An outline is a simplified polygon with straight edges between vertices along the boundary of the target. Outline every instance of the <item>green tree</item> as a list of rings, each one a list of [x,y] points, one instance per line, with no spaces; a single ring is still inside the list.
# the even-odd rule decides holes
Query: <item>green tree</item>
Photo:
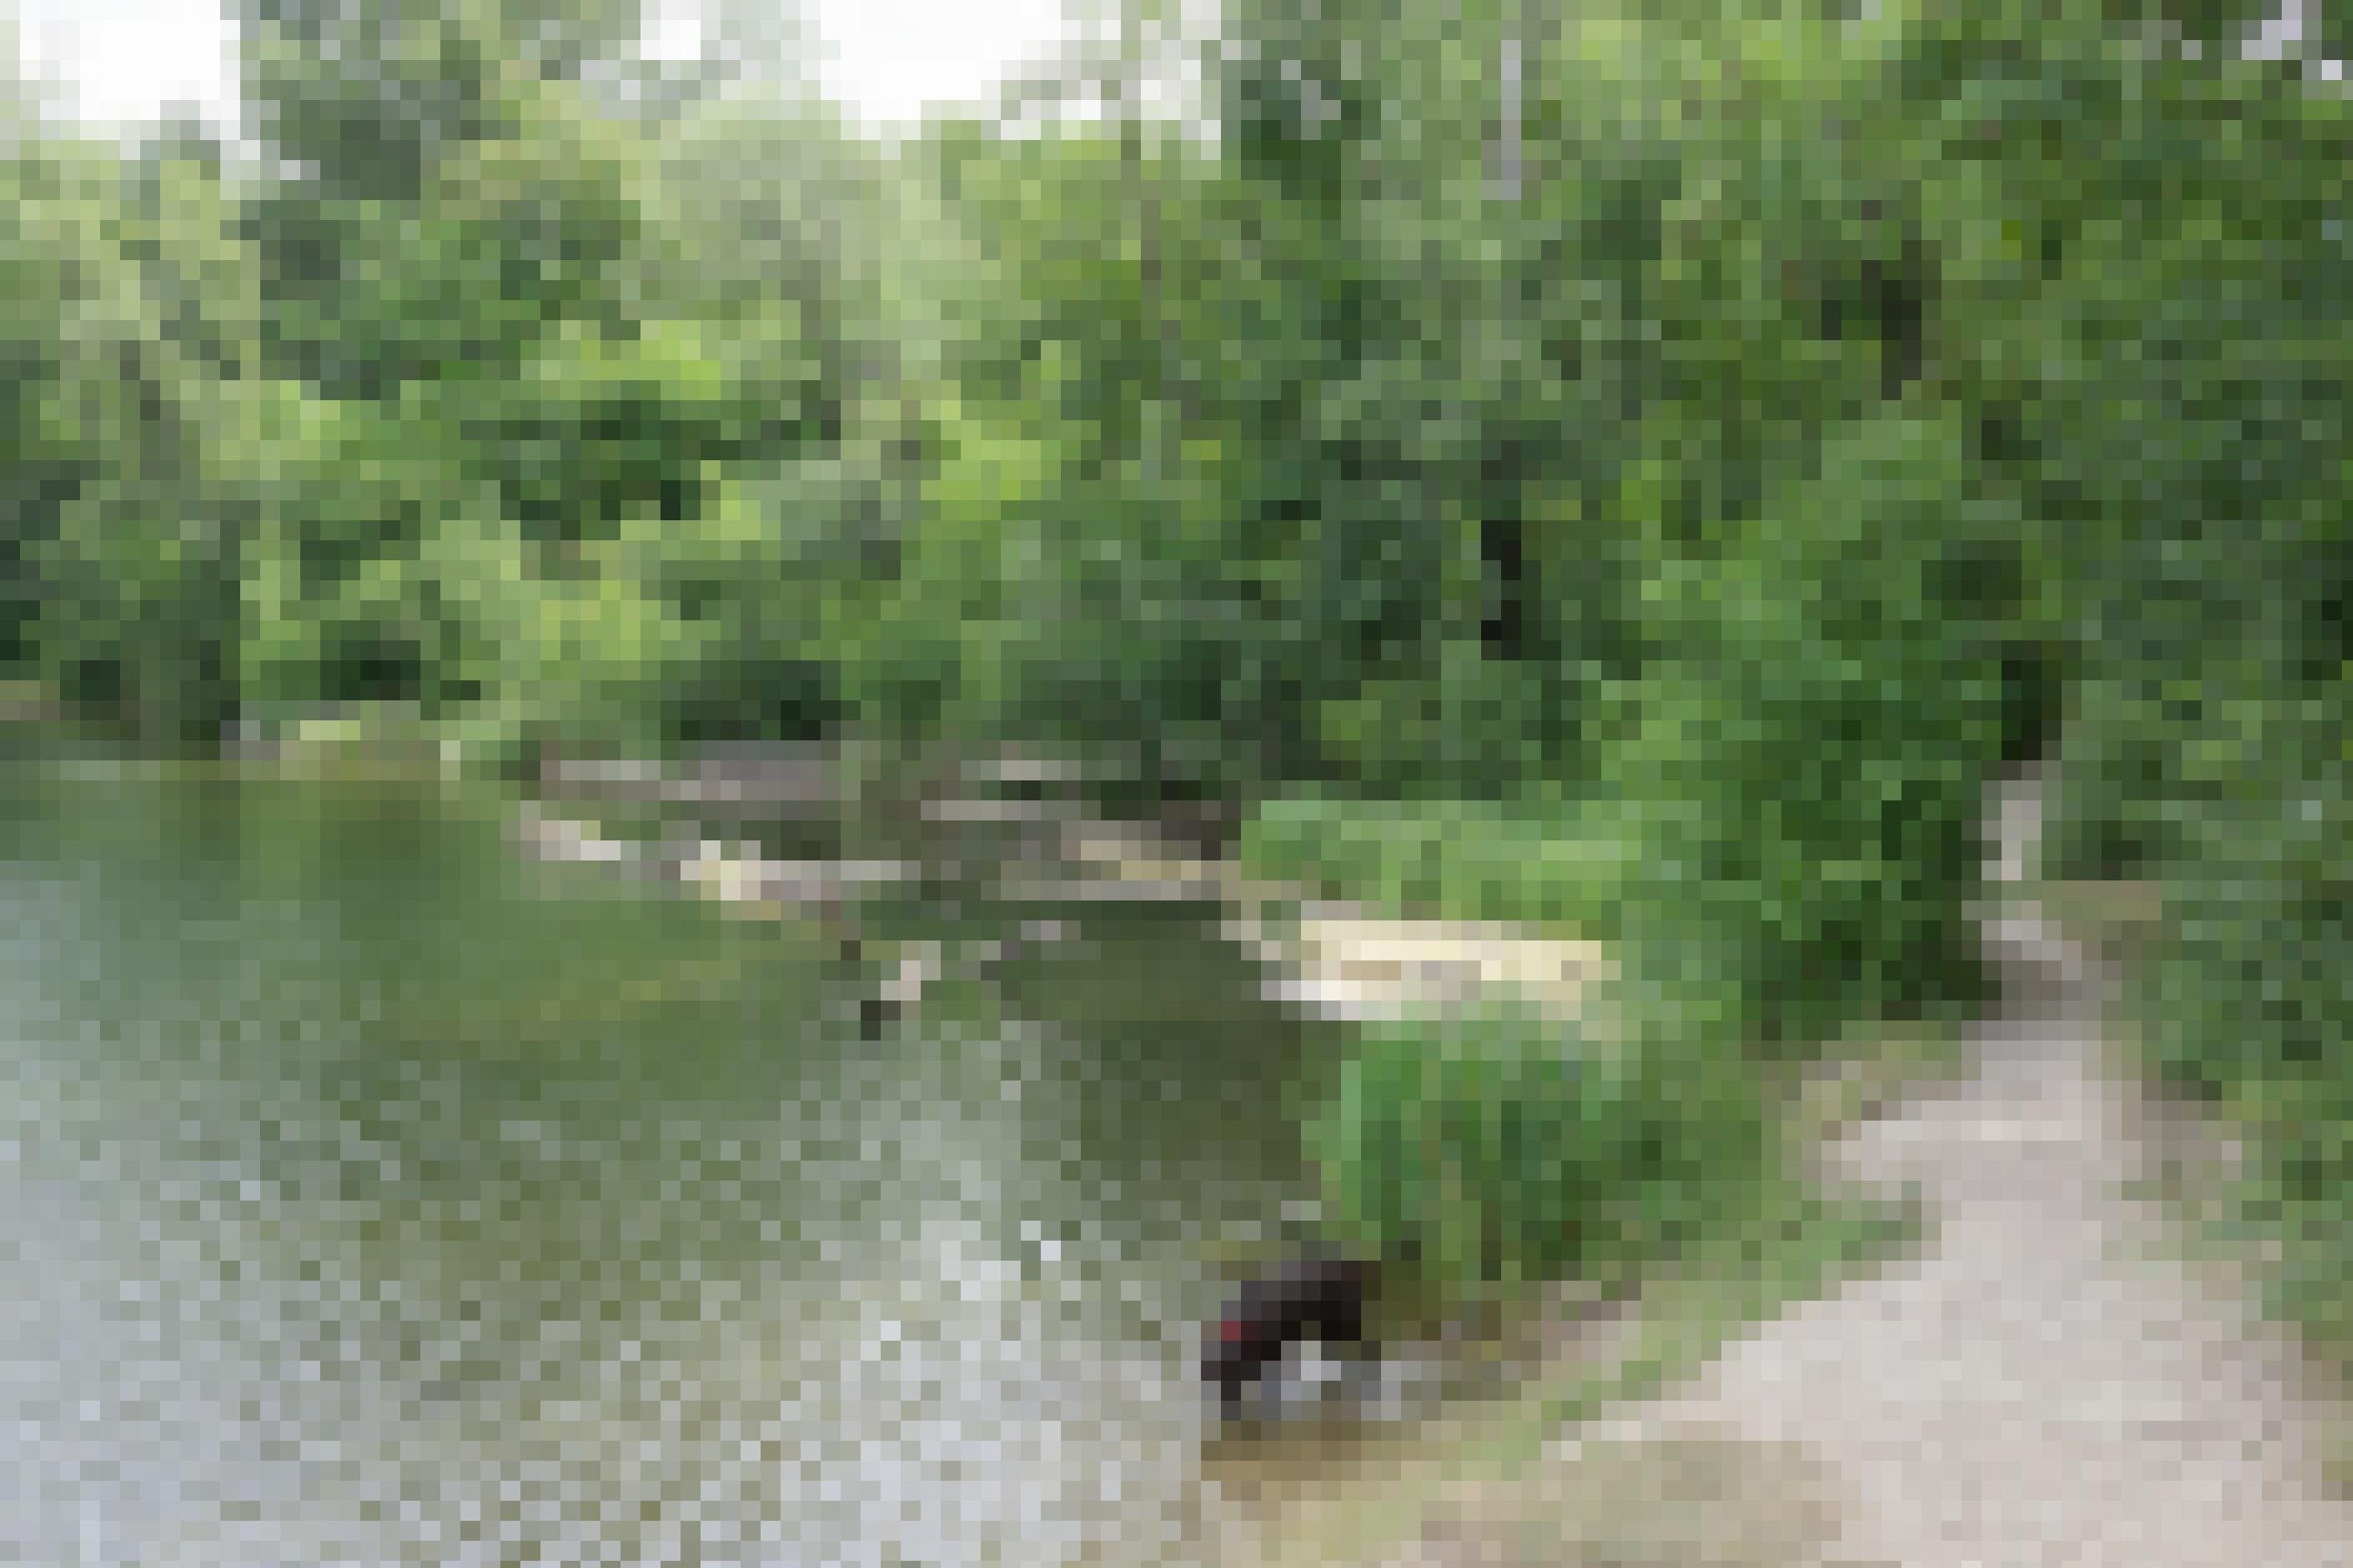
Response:
[[[7,630],[16,661],[42,672],[63,696],[91,711],[129,721],[157,741],[216,731],[236,702],[241,576],[248,521],[229,479],[238,438],[238,383],[254,360],[255,279],[248,254],[235,236],[235,194],[225,184],[219,150],[198,127],[167,123],[130,154],[43,130],[16,142],[8,168],[19,316],[6,331],[15,363],[6,416],[20,439],[21,468],[12,464],[5,545],[28,594],[12,611]]]
[[[298,164],[250,204],[265,268],[271,363],[334,408],[316,458],[353,482],[286,521],[305,563],[282,610],[314,631],[271,634],[282,674],[310,666],[317,679],[276,684],[292,701],[395,694],[438,713],[472,704],[495,752],[556,731],[657,746],[731,733],[803,732],[839,709],[821,614],[830,584],[850,591],[889,557],[906,399],[898,395],[880,265],[890,215],[870,156],[798,90],[713,68],[682,74],[656,110],[618,103],[586,74],[635,34],[629,6],[386,4],[257,15],[246,45],[262,122]],[[508,648],[522,627],[554,649],[592,645],[599,605],[611,616],[609,669],[585,682],[562,676],[583,658]],[[597,725],[598,692],[634,717]],[[488,567],[512,578],[486,592],[471,579]]]

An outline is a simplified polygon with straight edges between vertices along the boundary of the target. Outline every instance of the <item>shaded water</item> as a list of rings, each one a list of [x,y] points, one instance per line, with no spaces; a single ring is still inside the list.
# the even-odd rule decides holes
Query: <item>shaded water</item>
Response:
[[[1299,1185],[1293,1121],[1301,1068],[1329,1051],[1257,998],[1257,976],[1198,910],[1018,910],[934,899],[872,912],[866,935],[979,943],[1048,912],[1069,932],[998,973],[951,979],[917,1017],[862,1040],[855,999],[871,980],[814,926],[743,921],[576,868],[524,867],[502,846],[497,803],[423,788],[172,778],[10,759],[0,771],[0,1559],[45,1563],[1019,1563],[1203,1561],[1220,1520],[1191,1370],[1215,1253],[1271,1237]]]

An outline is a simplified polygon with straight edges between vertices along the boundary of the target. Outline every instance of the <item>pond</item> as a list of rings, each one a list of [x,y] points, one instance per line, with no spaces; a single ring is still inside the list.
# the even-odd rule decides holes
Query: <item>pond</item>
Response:
[[[1026,908],[938,892],[864,916],[866,942],[935,942],[949,955],[1030,930],[1010,963],[948,968],[916,1015],[861,1027],[873,973],[818,923],[747,920],[586,868],[526,865],[503,833],[512,803],[443,788],[212,777],[12,754],[0,766],[0,1032],[10,1093],[0,1106],[0,1410],[13,1439],[0,1475],[0,1557],[54,1563],[1051,1563],[1211,1561],[1223,1520],[1193,1364],[1220,1256],[1270,1246],[1304,1194],[1293,1122],[1303,1085],[1336,1045],[1261,1000],[1261,976],[1199,908]]]

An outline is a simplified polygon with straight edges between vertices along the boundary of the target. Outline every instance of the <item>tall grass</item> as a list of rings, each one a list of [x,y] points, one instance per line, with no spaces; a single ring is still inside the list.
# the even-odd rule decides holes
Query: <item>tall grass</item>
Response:
[[[1425,1278],[1443,1293],[1475,1299],[1520,1283],[1575,1274],[1618,1275],[1683,1244],[1762,1174],[1767,1146],[1766,1108],[1736,1065],[1665,1044],[1672,1037],[1659,1027],[1599,1030],[1498,1006],[1464,1016],[1390,1024],[1365,1030],[1336,1089],[1309,1127],[1309,1148],[1326,1186],[1328,1210],[1358,1244],[1390,1256],[1415,1257]]]

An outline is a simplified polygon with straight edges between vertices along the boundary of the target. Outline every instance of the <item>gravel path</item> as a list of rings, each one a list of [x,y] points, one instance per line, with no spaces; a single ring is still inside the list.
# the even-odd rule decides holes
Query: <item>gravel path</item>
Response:
[[[1702,1435],[1799,1446],[1824,1465],[1841,1522],[1829,1562],[1922,1568],[2230,1568],[2353,1563],[2353,1507],[2327,1500],[2316,1470],[2313,1410],[2301,1401],[2293,1354],[2282,1337],[2252,1316],[2248,1282],[2169,1258],[2164,1217],[2126,1191],[2146,1160],[2146,1110],[2103,1061],[2098,1014],[2105,979],[2015,898],[1988,928],[2013,984],[2010,1019],[1978,1031],[1975,1070],[1957,1085],[1858,1129],[1832,1155],[1848,1176],[1918,1186],[1931,1224],[1924,1251],[1754,1330],[1685,1388],[1609,1425],[1609,1436]],[[2039,824],[2038,795],[2021,785],[2000,803],[1996,877],[2016,882]],[[1578,1438],[1556,1449],[1572,1463]]]

